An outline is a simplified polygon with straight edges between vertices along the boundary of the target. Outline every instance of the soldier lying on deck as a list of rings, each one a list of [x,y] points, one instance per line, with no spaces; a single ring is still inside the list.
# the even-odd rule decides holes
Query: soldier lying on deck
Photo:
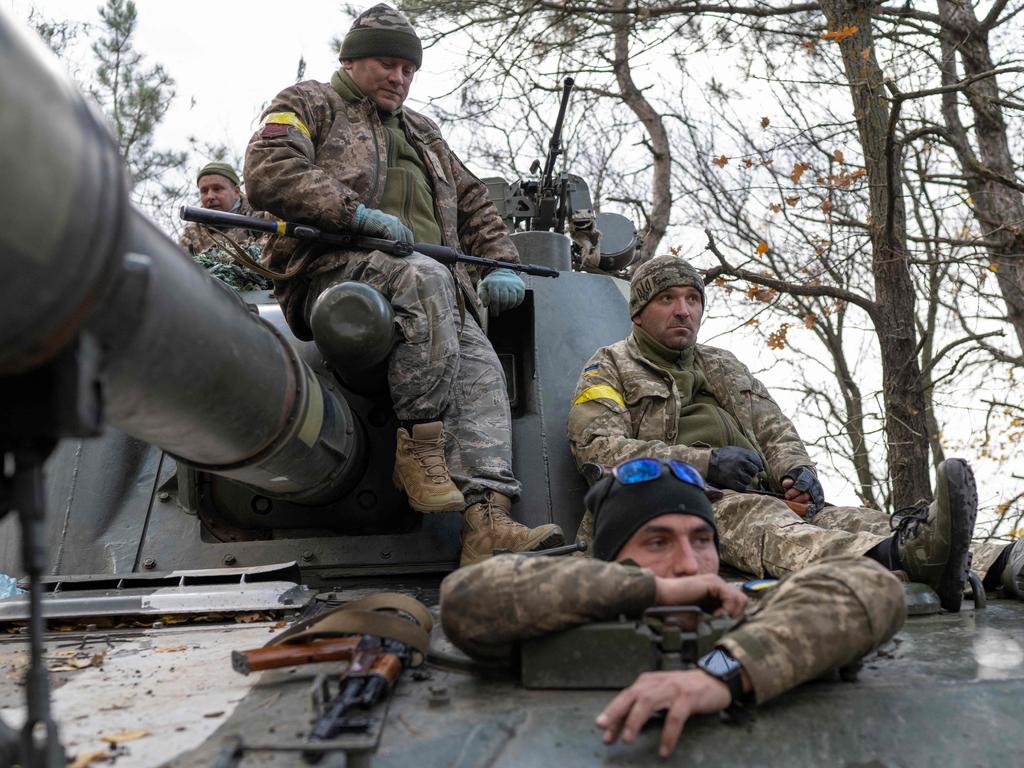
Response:
[[[869,557],[830,557],[785,578],[754,606],[748,606],[745,594],[719,577],[719,540],[714,513],[699,472],[680,461],[643,458],[625,462],[591,488],[585,500],[594,517],[592,549],[594,558],[499,556],[449,575],[441,586],[441,617],[446,636],[469,654],[487,659],[507,655],[515,642],[589,622],[613,620],[619,616],[638,617],[650,606],[693,604],[711,599],[721,604],[718,613],[740,619],[693,670],[643,673],[634,684],[617,695],[596,718],[606,743],[634,741],[644,723],[657,711],[667,710],[659,751],[665,757],[672,751],[689,716],[718,712],[734,705],[759,705],[824,672],[848,665],[891,638],[902,627],[906,612],[901,584],[895,576]]]

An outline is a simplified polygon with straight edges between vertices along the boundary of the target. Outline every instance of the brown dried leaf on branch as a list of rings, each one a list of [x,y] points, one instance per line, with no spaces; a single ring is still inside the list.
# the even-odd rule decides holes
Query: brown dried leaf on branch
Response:
[[[766,128],[769,126],[770,122],[769,118],[767,116],[763,116],[765,117],[762,117],[760,123],[762,128]]]
[[[722,155],[712,161],[713,164],[721,168],[728,164],[729,160],[723,153]]]
[[[778,330],[774,331],[769,334],[767,343],[770,348],[780,350],[785,348],[788,330],[790,326],[787,322],[780,325]]]
[[[844,156],[843,151],[836,149],[833,156],[835,161],[841,164],[844,164]]]
[[[807,312],[804,317],[804,324],[805,328],[809,329],[813,328],[816,322],[816,315],[812,312]]]
[[[800,199],[801,198],[795,195],[793,196],[786,196],[785,201],[790,207],[795,206]]]
[[[746,168],[750,168],[753,164],[753,160],[750,158],[744,158],[742,162],[743,162],[743,166]]]
[[[790,176],[792,183],[798,183],[805,172],[811,168],[810,164],[799,162],[794,165],[794,166]]]
[[[768,303],[774,300],[778,293],[773,289],[753,283],[747,289],[746,295],[748,299]]]
[[[769,250],[768,244],[762,239],[758,244],[756,248],[756,254],[761,255],[766,254]]]
[[[854,35],[858,32],[858,27],[855,25],[850,25],[840,29],[827,31],[818,37],[823,40],[829,40],[838,43]]]
[[[774,213],[778,213],[782,210],[781,206],[775,203],[771,203],[768,207],[770,212]]]

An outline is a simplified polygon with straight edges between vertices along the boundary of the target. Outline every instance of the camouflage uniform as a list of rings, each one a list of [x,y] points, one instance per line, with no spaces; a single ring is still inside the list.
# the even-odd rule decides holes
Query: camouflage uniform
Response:
[[[194,260],[216,277],[237,290],[265,290],[271,288],[271,280],[247,268],[231,257],[227,251],[219,245],[209,233],[207,227],[190,222],[184,229],[179,240],[179,245],[192,256]],[[260,261],[268,235],[250,231],[242,228],[230,228],[222,231],[237,242],[256,262]],[[239,198],[239,205],[231,212],[242,215],[266,218],[266,214],[254,211],[244,195]]]
[[[379,252],[326,250],[275,236],[266,250],[268,265],[277,272],[299,267],[301,275],[288,281],[275,281],[275,292],[289,324],[299,339],[311,339],[307,316],[318,293],[333,283],[355,279],[376,287],[393,305],[401,338],[389,365],[389,382],[398,418],[404,421],[442,419],[447,433],[446,448],[449,470],[469,504],[489,489],[514,498],[520,489],[511,472],[510,416],[502,369],[479,325],[482,309],[465,265],[447,268],[425,257],[399,258]],[[291,86],[277,95],[265,112],[264,125],[252,138],[246,153],[245,176],[250,196],[256,204],[286,220],[308,223],[329,231],[350,229],[358,203],[370,208],[379,207],[388,171],[388,142],[378,109],[369,99],[345,100],[340,75],[336,73],[330,83],[308,81]],[[445,143],[436,125],[424,116],[403,107],[400,120],[406,139],[419,155],[433,193],[434,205],[443,243],[470,253],[514,263],[519,257],[483,183],[471,173]]]
[[[671,375],[646,358],[633,337],[600,349],[586,365],[577,386],[569,418],[569,441],[578,465],[590,462],[611,466],[631,458],[649,456],[680,459],[693,465],[706,475],[712,446],[686,445],[675,442],[678,428],[679,396]],[[727,492],[714,506],[723,562],[750,574],[781,577],[831,555],[862,555],[890,535],[889,517],[880,511],[856,507],[828,507],[807,523],[778,498],[747,493]],[[733,354],[725,350],[697,344],[695,357],[718,404],[738,422],[744,436],[765,459],[772,491],[782,492],[781,479],[797,467],[814,467],[794,427],[765,388]],[[999,554],[1000,546],[981,545],[975,549],[974,568],[983,573]],[[576,536],[590,542],[592,522],[588,511]]]
[[[903,624],[906,613],[903,591],[897,578],[867,557],[829,558],[787,578],[747,609],[745,617],[719,641],[743,666],[749,676],[757,702],[762,703],[828,671],[851,663],[893,637]],[[655,579],[648,570],[585,558],[531,558],[505,554],[446,576],[441,587],[441,617],[444,631],[453,642],[468,653],[485,659],[508,656],[512,643],[589,622],[613,620],[619,616],[638,617],[655,603]]]

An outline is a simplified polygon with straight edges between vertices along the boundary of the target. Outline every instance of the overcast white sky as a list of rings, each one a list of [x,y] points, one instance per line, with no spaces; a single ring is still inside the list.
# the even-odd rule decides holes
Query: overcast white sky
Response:
[[[184,148],[186,136],[194,135],[210,143],[224,143],[241,157],[263,105],[283,88],[294,82],[299,59],[306,59],[305,79],[326,80],[339,65],[330,45],[332,37],[345,33],[353,18],[343,12],[340,2],[320,0],[286,3],[263,0],[173,0],[136,0],[138,26],[135,46],[149,64],[161,63],[176,82],[177,96],[157,135],[158,147]],[[33,6],[48,20],[67,20],[96,23],[101,0],[0,0],[16,19],[25,19]],[[421,106],[419,98],[450,86],[450,71],[456,60],[452,53],[431,48],[425,55],[424,68],[414,84],[409,103],[414,108]]]

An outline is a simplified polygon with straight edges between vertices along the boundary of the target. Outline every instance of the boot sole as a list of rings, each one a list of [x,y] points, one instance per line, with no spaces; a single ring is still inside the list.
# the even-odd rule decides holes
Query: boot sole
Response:
[[[936,588],[942,608],[950,612],[959,612],[969,571],[970,546],[977,512],[977,492],[973,473],[964,460],[948,460],[944,463],[946,490],[950,512],[950,551],[946,566]]]
[[[565,542],[564,535],[560,530],[556,530],[547,535],[547,536],[527,551],[534,551],[563,546]]]

